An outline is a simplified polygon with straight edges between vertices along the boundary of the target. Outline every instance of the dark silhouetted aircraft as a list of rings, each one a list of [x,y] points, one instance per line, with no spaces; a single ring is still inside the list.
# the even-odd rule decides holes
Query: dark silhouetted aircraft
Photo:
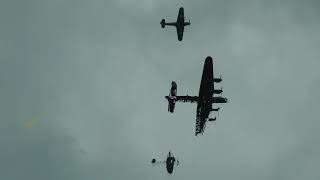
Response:
[[[207,121],[215,121],[217,117],[213,118],[209,118],[210,111],[219,111],[220,108],[212,108],[212,103],[227,103],[228,99],[220,96],[216,97],[215,98],[214,94],[220,94],[223,92],[222,89],[214,89],[214,83],[220,83],[222,80],[222,78],[214,78],[213,73],[213,62],[212,57],[208,56],[205,60],[203,72],[199,92],[199,96],[177,96],[177,86],[176,82],[172,81],[169,96],[164,96],[168,101],[168,111],[174,113],[175,103],[180,101],[185,102],[197,103],[196,122],[195,135],[203,134],[205,127]]]
[[[156,161],[156,159],[152,159],[151,163],[154,164],[166,164],[166,168],[168,173],[171,174],[172,174],[175,163],[178,167],[179,163],[179,161],[175,159],[175,158],[170,151],[169,151],[166,161]]]
[[[182,6],[179,10],[178,17],[177,16],[177,21],[175,22],[166,23],[164,18],[163,20],[162,18],[162,21],[160,23],[162,28],[166,27],[164,26],[166,25],[171,26],[175,26],[176,28],[177,33],[178,37],[178,40],[181,41],[182,41],[183,38],[184,26],[190,25],[190,19],[189,22],[185,22],[184,11],[183,7]]]

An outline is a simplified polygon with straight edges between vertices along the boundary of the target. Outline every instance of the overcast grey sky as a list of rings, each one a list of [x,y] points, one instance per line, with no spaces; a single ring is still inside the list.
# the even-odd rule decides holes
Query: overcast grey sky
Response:
[[[319,1],[259,0],[201,0],[197,1],[187,0],[180,1],[164,0],[49,0],[1,0],[0,6],[0,177],[6,180],[41,180],[164,179],[231,179],[261,180],[279,179],[283,180],[320,179],[319,131],[320,49],[320,5]],[[175,80],[178,85],[178,94],[198,95],[204,59],[209,55],[214,58],[214,75],[223,75],[223,95],[229,98],[230,103],[223,106],[216,124],[208,124],[203,136],[194,137],[196,104],[177,104],[174,114],[169,114],[164,96],[168,94],[171,81]],[[163,17],[168,21],[175,21],[180,6],[185,7],[185,16],[193,23],[185,29],[184,40],[178,43],[174,27],[162,29],[159,23]],[[181,163],[169,177],[163,167],[154,167],[149,163],[152,158],[163,160],[170,149],[177,156]]]

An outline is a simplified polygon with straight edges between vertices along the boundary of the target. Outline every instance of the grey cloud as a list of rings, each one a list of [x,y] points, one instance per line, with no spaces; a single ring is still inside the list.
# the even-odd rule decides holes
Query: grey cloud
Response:
[[[0,33],[1,42],[0,71],[0,105],[1,175],[7,179],[184,179],[206,178],[225,179],[318,179],[319,160],[315,154],[320,150],[317,140],[319,88],[318,53],[319,42],[318,1],[185,1],[181,2],[163,1],[84,1],[33,1],[25,2],[13,1],[1,2],[0,19],[3,23]],[[224,95],[230,98],[230,103],[223,106],[216,125],[208,124],[204,136],[194,137],[195,104],[177,104],[176,114],[168,114],[166,102],[163,97],[168,93],[171,80],[178,81],[178,94],[197,94],[204,60],[207,55],[213,55],[215,75],[223,74]],[[193,24],[187,28],[182,42],[177,42],[175,28],[161,29],[159,23],[161,19],[175,20],[179,6],[185,6],[185,14]],[[177,155],[181,164],[170,178],[163,167],[151,167],[149,161],[153,158],[164,158],[170,149]],[[32,128],[25,128],[23,124],[35,118]]]

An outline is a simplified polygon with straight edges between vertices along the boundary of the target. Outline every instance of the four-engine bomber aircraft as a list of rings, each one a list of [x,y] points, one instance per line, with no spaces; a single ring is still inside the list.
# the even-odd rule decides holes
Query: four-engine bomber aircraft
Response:
[[[203,72],[199,92],[199,96],[177,96],[177,85],[173,80],[169,96],[164,96],[168,101],[168,111],[172,113],[174,112],[175,104],[177,101],[186,102],[197,102],[196,123],[195,133],[196,137],[199,133],[203,134],[207,120],[210,121],[215,121],[217,118],[209,118],[210,111],[219,111],[220,107],[215,109],[211,107],[213,103],[225,103],[228,101],[227,98],[221,97],[214,97],[214,94],[221,94],[223,89],[214,89],[214,82],[219,84],[222,80],[220,76],[220,78],[214,78],[213,73],[213,62],[212,57],[208,56],[205,60]]]
[[[165,162],[167,171],[169,174],[172,174],[174,167],[175,163],[178,167],[179,163],[178,159],[177,161],[176,159],[170,151],[169,151],[166,161],[156,161],[156,159],[152,159],[151,163],[154,164],[164,164]]]
[[[184,26],[190,25],[190,19],[189,22],[185,22],[184,11],[183,7],[182,6],[179,10],[178,17],[177,16],[177,21],[175,22],[166,23],[164,18],[163,20],[162,18],[162,21],[160,23],[162,28],[166,27],[164,26],[166,25],[171,26],[175,26],[176,28],[177,33],[178,37],[178,40],[181,41],[182,41],[183,38]]]

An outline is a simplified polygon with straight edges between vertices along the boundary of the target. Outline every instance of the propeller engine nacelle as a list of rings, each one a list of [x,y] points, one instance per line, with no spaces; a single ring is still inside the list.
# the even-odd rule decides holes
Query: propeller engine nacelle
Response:
[[[220,109],[220,107],[216,108],[212,108],[211,111],[219,111]]]
[[[228,101],[228,99],[223,97],[213,97],[212,99],[212,103],[227,103]]]
[[[165,26],[165,19],[162,19],[160,23],[162,28],[166,27]]]
[[[221,78],[215,78],[213,79],[215,83],[220,83],[222,80],[222,76],[219,77]]]
[[[213,92],[215,94],[221,94],[223,92],[222,88],[220,89],[214,89]]]
[[[169,96],[164,97],[168,100],[168,111],[172,113],[174,112],[175,104],[177,99],[176,95],[177,97],[177,85],[175,81],[172,81],[171,83],[171,87]]]

